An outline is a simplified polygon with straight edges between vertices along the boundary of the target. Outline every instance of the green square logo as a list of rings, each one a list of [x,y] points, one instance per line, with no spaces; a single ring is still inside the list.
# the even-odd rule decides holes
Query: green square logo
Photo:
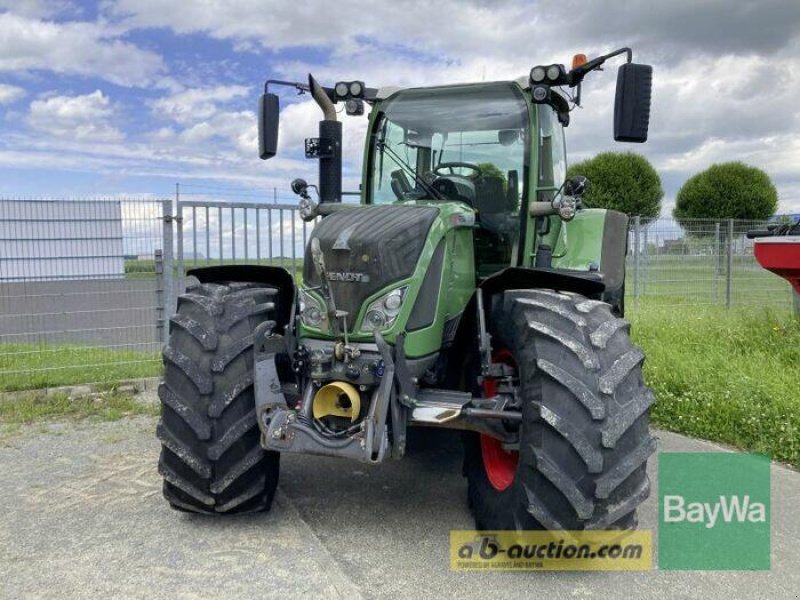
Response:
[[[658,479],[659,483],[658,563],[661,570],[766,570],[770,568],[770,460],[764,456],[733,453],[661,453],[659,457]]]

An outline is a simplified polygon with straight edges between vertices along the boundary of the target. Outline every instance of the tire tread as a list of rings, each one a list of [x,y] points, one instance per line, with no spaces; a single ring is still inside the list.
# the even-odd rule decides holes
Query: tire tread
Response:
[[[170,340],[164,349],[165,376],[157,391],[162,403],[162,413],[156,433],[162,445],[158,471],[164,479],[163,495],[176,510],[208,514],[251,512],[269,509],[277,486],[279,454],[262,450],[255,414],[253,390],[253,331],[258,324],[268,320],[274,314],[277,289],[254,283],[201,283],[179,298],[177,315],[171,318]]]

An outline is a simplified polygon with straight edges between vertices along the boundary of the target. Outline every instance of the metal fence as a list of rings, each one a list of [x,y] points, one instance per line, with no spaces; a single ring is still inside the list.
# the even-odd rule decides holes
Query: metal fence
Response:
[[[184,288],[185,270],[197,266],[245,262],[283,266],[299,277],[304,250],[314,224],[301,221],[294,199],[273,197],[264,202],[229,202],[191,196],[179,199],[173,212],[173,200],[99,200],[39,201],[0,200],[0,391],[102,381],[106,383],[160,374],[159,350],[166,339],[168,318],[174,310],[176,295]],[[629,310],[656,304],[678,305],[715,304],[720,306],[755,305],[786,309],[792,306],[792,288],[783,280],[763,270],[752,256],[753,243],[744,236],[746,230],[763,227],[763,223],[735,221],[694,221],[680,225],[670,218],[648,222],[634,217],[630,226],[626,289]]]
[[[668,217],[649,221],[634,216],[630,221],[626,290],[630,306],[637,309],[643,304],[718,304],[726,306],[755,305],[783,308],[792,306],[792,288],[786,281],[762,269],[753,256],[753,241],[746,238],[746,231],[765,228],[765,222],[736,220],[691,220],[680,224]],[[279,199],[275,194],[269,203],[193,200],[177,202],[182,231],[178,236],[178,262],[187,268],[209,264],[245,262],[282,266],[298,275],[302,267],[302,259],[312,224],[302,221],[297,212],[297,204],[291,197]]]
[[[201,200],[180,200],[178,204],[178,222],[180,226],[177,251],[179,270],[181,274],[194,267],[218,264],[245,263],[280,266],[296,274],[301,270],[303,255],[313,223],[308,223],[299,218],[297,203],[280,203],[228,202]]]
[[[792,306],[793,291],[787,281],[761,268],[753,254],[754,242],[746,237],[746,231],[765,228],[766,222],[735,220],[690,220],[680,224],[668,217],[648,222],[636,216],[631,220],[626,285],[626,291],[632,306],[659,304],[718,304],[723,306],[754,305],[787,309]]]
[[[0,391],[46,387],[87,382],[109,382],[158,375],[160,368],[159,350],[165,335],[164,315],[171,310],[173,237],[170,219],[172,201],[116,199],[112,200],[0,200]]]

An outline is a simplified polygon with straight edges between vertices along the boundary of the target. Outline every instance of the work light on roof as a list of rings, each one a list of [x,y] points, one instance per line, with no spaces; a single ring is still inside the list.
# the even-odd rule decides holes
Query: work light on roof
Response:
[[[335,84],[334,89],[337,97],[341,98],[345,98],[348,94],[349,90],[349,85],[345,82],[339,82]]]
[[[530,78],[533,83],[540,83],[545,80],[546,74],[546,69],[542,66],[537,66],[530,70]]]
[[[546,72],[547,78],[549,82],[554,83],[559,80],[564,70],[562,66],[557,64],[553,64],[548,67]]]
[[[347,82],[341,81],[343,82],[337,82],[334,87],[334,92],[336,96],[336,100],[347,100],[353,98],[363,98],[365,87],[363,81],[357,81]]]

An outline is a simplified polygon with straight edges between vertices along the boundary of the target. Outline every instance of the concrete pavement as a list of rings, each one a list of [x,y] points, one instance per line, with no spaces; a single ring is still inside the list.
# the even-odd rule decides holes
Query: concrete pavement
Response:
[[[406,460],[373,466],[315,457],[284,456],[280,487],[272,512],[265,515],[212,519],[173,512],[162,499],[156,465],[159,446],[154,436],[155,418],[137,418],[108,423],[34,425],[0,438],[0,466],[5,479],[0,494],[0,598],[35,597],[62,598],[116,597],[167,598],[266,598],[311,595],[327,598],[451,597],[648,598],[798,598],[800,587],[800,473],[774,464],[772,471],[772,571],[760,572],[521,573],[459,573],[448,570],[448,532],[472,527],[460,467],[461,455],[458,434],[440,432],[415,441]],[[718,446],[660,431],[660,451],[717,451]],[[656,529],[657,487],[640,512],[640,527]],[[657,462],[653,456],[649,468],[655,485]]]

